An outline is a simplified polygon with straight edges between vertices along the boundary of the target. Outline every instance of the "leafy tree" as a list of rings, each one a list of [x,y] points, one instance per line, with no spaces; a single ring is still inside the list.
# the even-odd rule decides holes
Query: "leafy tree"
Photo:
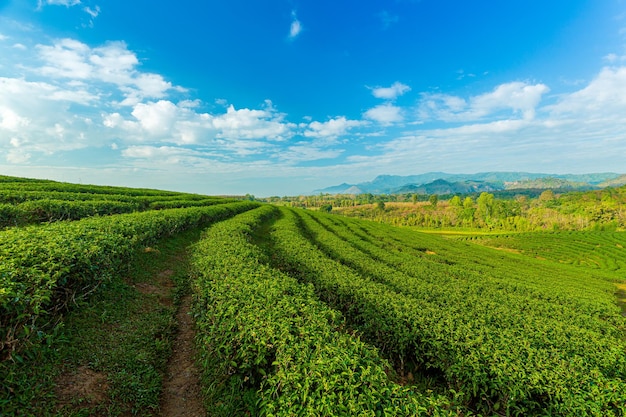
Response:
[[[429,198],[429,201],[431,205],[433,208],[437,206],[438,200],[438,196],[436,194],[432,194]]]
[[[548,190],[543,191],[539,197],[539,201],[550,201],[554,199],[555,197],[554,193],[553,191],[548,189]]]
[[[380,200],[376,203],[377,208],[381,211],[384,211],[385,209],[385,205],[384,201]]]
[[[480,217],[484,220],[488,219],[492,216],[494,203],[494,195],[486,192],[482,192],[477,200],[478,209],[478,213]]]
[[[463,204],[463,212],[462,210],[461,218],[466,222],[472,222],[474,217],[474,214],[476,210],[474,207],[474,202],[472,198],[468,196],[464,199]]]
[[[325,212],[330,213],[332,210],[332,205],[330,204],[325,204],[321,206],[319,210]]]
[[[462,207],[462,203],[460,197],[458,196],[454,196],[450,201],[450,205],[454,207]]]

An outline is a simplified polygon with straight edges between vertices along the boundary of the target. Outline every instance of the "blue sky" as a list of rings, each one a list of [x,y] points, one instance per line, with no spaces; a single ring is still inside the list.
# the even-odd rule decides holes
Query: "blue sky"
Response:
[[[0,174],[99,184],[137,186],[212,194],[294,195],[340,183],[368,181],[380,174],[410,175],[432,171],[467,173],[491,171],[521,171],[555,173],[626,172],[626,0],[512,1],[393,0],[383,1],[291,0],[201,2],[186,0],[171,3],[140,0],[0,0]]]

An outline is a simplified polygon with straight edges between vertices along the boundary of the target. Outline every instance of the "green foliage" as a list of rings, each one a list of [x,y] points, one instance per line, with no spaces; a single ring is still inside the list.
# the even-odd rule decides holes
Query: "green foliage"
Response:
[[[580,266],[588,268],[620,272],[626,269],[626,232],[584,231],[586,232],[568,231],[566,232],[540,232],[479,236],[472,237],[470,241],[488,246],[512,250],[534,258],[548,259],[559,263]]]
[[[5,177],[5,181],[0,182],[0,228],[30,224],[68,220],[77,220],[88,217],[119,214],[140,211],[203,206],[233,202],[239,200],[152,190],[140,190],[115,187],[83,186],[45,181],[23,181],[10,177]]]
[[[332,205],[328,204],[327,204],[320,206],[319,210],[323,212],[330,213],[332,210]]]
[[[187,246],[199,239],[200,229],[195,229],[156,242],[153,250],[137,250],[125,276],[116,276],[107,286],[102,286],[89,300],[67,314],[53,344],[46,346],[20,363],[5,363],[0,366],[1,383],[0,396],[0,407],[3,416],[46,416],[126,415],[151,416],[158,414],[164,376],[175,336],[175,307],[163,301],[188,287],[186,255]],[[141,292],[136,289],[137,283],[150,283],[168,290],[168,283],[160,283],[163,271],[172,271],[171,277],[176,286],[174,294]],[[63,391],[74,383],[72,391],[59,396],[55,385],[62,381]],[[82,385],[78,382],[89,377],[99,380],[103,385],[93,383]],[[93,387],[103,396],[96,401],[91,397]]]
[[[9,227],[0,233],[0,377],[2,411],[18,409],[13,387],[26,387],[20,366],[45,362],[42,358],[57,351],[64,311],[99,288],[103,289],[69,326],[80,322],[82,316],[91,324],[123,310],[135,315],[128,293],[116,280],[141,249],[164,237],[213,224],[193,250],[193,311],[198,327],[197,342],[202,354],[206,403],[211,415],[388,415],[467,415],[626,416],[626,321],[614,295],[626,292],[623,282],[625,236],[625,218],[626,188],[560,195],[548,191],[535,198],[500,199],[488,194],[422,202],[414,195],[376,197],[370,194],[333,200],[328,196],[309,196],[293,203],[321,210],[304,211],[187,194],[35,181],[0,176],[0,226]],[[150,414],[158,402],[159,374],[168,353],[167,335],[171,330],[171,313],[119,325],[111,332],[92,324],[94,338],[83,340],[89,347],[98,339],[109,348],[122,336],[125,340],[111,355],[115,362],[94,354],[89,365],[122,369],[111,380],[123,387],[111,394],[115,401],[137,404],[130,412]],[[583,232],[540,232],[473,236],[451,239],[323,213],[328,208],[397,224],[442,227],[478,227],[493,230],[587,230]],[[34,397],[42,390],[24,390],[20,401],[45,402]],[[108,289],[112,298],[99,310],[95,303]],[[68,352],[82,344],[78,335]]]
[[[202,349],[208,396],[206,402],[211,415],[233,415],[290,416],[295,415],[318,416],[350,415],[383,416],[450,415],[442,406],[448,401],[436,396],[428,397],[388,381],[388,363],[379,357],[376,350],[346,332],[341,315],[318,300],[311,286],[302,284],[269,266],[267,255],[251,242],[255,230],[278,215],[276,208],[265,206],[216,225],[208,230],[205,237],[197,247],[194,262],[195,274],[195,313],[199,330],[198,340]]]
[[[626,231],[626,187],[593,191],[558,194],[550,190],[545,190],[534,198],[530,198],[522,194],[505,198],[497,198],[491,193],[482,193],[475,200],[470,196],[455,196],[446,202],[439,197],[437,205],[415,204],[411,205],[399,202],[387,202],[384,212],[369,205],[338,206],[335,213],[389,223],[394,225],[413,226],[432,228],[461,228],[484,229],[492,231],[519,231],[573,230],[582,231],[600,230],[609,231]],[[401,201],[400,196],[395,196],[396,201]]]
[[[171,235],[190,228],[200,227],[256,206],[256,203],[243,202],[212,206],[137,213],[89,219],[73,222],[60,222],[47,225],[10,229],[0,232],[0,353],[3,359],[9,357],[26,342],[38,344],[46,340],[48,331],[57,323],[58,313],[66,309],[74,300],[90,293],[100,285],[111,280],[112,276],[123,270],[138,247],[148,245],[161,237]]]
[[[478,248],[400,230],[311,213],[284,212],[285,216],[275,224],[277,253],[284,268],[305,282],[312,283],[321,299],[343,312],[351,325],[358,329],[399,366],[414,362],[417,370],[438,369],[446,381],[469,405],[483,413],[492,414],[499,410],[507,414],[538,415],[623,415],[626,411],[626,345],[623,338],[625,322],[614,302],[614,287],[607,275],[590,276],[578,270]]]

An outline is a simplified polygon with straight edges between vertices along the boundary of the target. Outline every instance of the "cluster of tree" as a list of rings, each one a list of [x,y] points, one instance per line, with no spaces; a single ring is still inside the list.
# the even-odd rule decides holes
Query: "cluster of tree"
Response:
[[[274,196],[256,200],[272,203],[276,205],[282,205],[292,207],[320,209],[322,206],[329,205],[334,208],[354,207],[369,204],[375,204],[381,202],[385,203],[390,202],[411,202],[415,203],[419,202],[428,201],[429,195],[424,195],[411,193],[401,194],[386,194],[376,195],[369,193],[361,194],[320,194],[316,195],[282,196],[284,197]]]
[[[542,230],[626,230],[626,186],[593,191],[582,192],[556,193],[551,190],[545,190],[540,193],[522,193],[501,197],[485,192],[478,195],[453,196],[423,195],[414,194],[382,195],[363,194],[357,195],[323,195],[274,198],[266,199],[271,203],[315,209],[399,225],[438,228],[477,228],[493,230],[523,231]]]

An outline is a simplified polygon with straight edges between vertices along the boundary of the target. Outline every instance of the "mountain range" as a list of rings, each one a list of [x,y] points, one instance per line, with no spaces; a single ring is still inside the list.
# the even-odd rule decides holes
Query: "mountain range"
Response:
[[[626,175],[613,173],[568,174],[552,174],[517,172],[488,172],[472,174],[452,174],[441,172],[430,172],[422,174],[405,176],[389,175],[379,175],[371,181],[354,184],[345,183],[314,191],[318,194],[360,194],[364,193],[379,194],[402,194],[406,193],[443,195],[448,194],[462,194],[520,189],[586,190],[603,188],[609,186],[617,186],[626,184]]]

